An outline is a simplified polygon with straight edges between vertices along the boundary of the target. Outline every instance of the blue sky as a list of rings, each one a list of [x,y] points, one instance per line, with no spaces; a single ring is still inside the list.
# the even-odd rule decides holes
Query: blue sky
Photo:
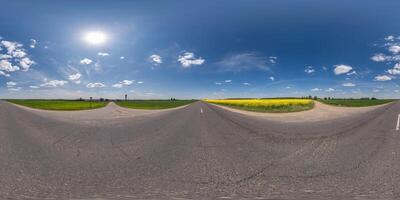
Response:
[[[67,98],[92,97],[122,98],[125,93],[131,98],[205,98],[306,96],[310,95],[338,97],[361,97],[400,98],[400,16],[398,12],[400,1],[396,0],[329,1],[311,0],[291,1],[287,0],[189,1],[95,1],[84,0],[53,1],[14,0],[1,2],[0,23],[0,98]]]

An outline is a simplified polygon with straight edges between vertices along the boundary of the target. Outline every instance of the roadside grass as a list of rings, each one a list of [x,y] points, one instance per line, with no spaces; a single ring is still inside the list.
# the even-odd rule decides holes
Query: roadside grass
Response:
[[[162,109],[173,108],[189,104],[194,102],[197,100],[130,100],[126,101],[120,101],[114,102],[118,105],[122,107],[130,108],[135,109]]]
[[[250,111],[259,112],[276,113],[295,112],[309,110],[314,107],[314,101],[306,99],[226,99],[224,100],[204,100],[207,102],[226,106],[239,109]]]
[[[19,99],[12,99],[6,101],[20,105],[38,109],[51,110],[68,111],[81,110],[85,110],[99,108],[106,106],[109,102],[92,101],[92,102],[88,101],[66,100],[45,100]]]
[[[327,104],[336,106],[355,107],[362,107],[378,105],[384,104],[395,101],[396,100],[390,99],[333,99],[329,100],[318,100],[321,102]]]

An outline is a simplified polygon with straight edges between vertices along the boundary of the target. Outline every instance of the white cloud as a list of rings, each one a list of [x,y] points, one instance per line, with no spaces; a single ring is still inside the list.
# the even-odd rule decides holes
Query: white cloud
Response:
[[[215,82],[216,85],[222,85],[222,83],[220,82]]]
[[[340,65],[335,65],[334,71],[335,75],[338,75],[350,72],[353,68],[351,66],[342,64]]]
[[[400,63],[397,63],[393,68],[388,70],[387,72],[392,75],[400,75]]]
[[[39,86],[43,87],[57,87],[62,86],[68,83],[68,81],[60,80],[50,80],[52,81],[47,81]]]
[[[8,81],[10,82],[6,82],[6,87],[8,88],[16,86],[18,84],[16,82]]]
[[[377,81],[387,81],[392,80],[392,78],[386,75],[379,75],[375,77],[374,80]]]
[[[40,86],[35,86],[31,85],[33,86],[28,86],[33,89],[38,89],[39,87]]]
[[[2,71],[0,71],[0,76],[10,77],[9,76],[11,75],[9,74],[8,74]]]
[[[152,64],[157,66],[158,65],[162,63],[163,63],[162,58],[160,55],[154,54],[150,56],[149,55],[149,60]]]
[[[145,82],[141,81],[136,82],[139,84],[143,84]]]
[[[134,81],[135,80],[125,80],[121,81],[117,83],[112,85],[112,87],[118,88],[122,88],[123,86],[127,86],[131,85]]]
[[[106,56],[109,56],[109,53],[104,52],[100,52],[99,51],[98,56],[104,56],[102,57]]]
[[[314,88],[312,89],[310,90],[315,92],[318,91],[322,91],[322,89],[318,88]]]
[[[1,41],[0,43],[7,49],[7,53],[10,55],[13,55],[15,51],[23,51],[20,49],[24,46],[21,44],[16,42],[6,41]]]
[[[275,79],[275,77],[271,76],[268,78],[272,81],[276,80]]]
[[[13,66],[12,63],[7,60],[0,60],[0,70],[2,71],[11,72],[18,71],[20,68],[17,66]]]
[[[23,71],[26,71],[30,69],[28,68],[32,67],[30,66],[36,63],[29,58],[27,57],[24,58],[22,58],[19,62],[20,66],[22,67]]]
[[[96,83],[88,83],[86,87],[89,88],[100,88],[105,87],[105,84],[98,82],[94,82]]]
[[[19,87],[15,87],[17,88],[8,88],[9,91],[19,91],[23,88]]]
[[[87,65],[92,63],[93,61],[92,60],[88,58],[85,58],[81,60],[80,63],[82,64],[86,64]]]
[[[68,76],[68,79],[72,81],[77,84],[80,84],[81,82],[80,77],[81,79],[81,74],[79,73],[75,73],[77,74],[72,74]]]
[[[386,41],[394,41],[395,37],[392,35],[390,35],[384,38]]]
[[[375,93],[380,92],[380,90],[378,89],[373,89],[372,91]]]
[[[232,80],[226,80],[223,82],[228,83],[232,82]]]
[[[181,63],[182,67],[187,68],[188,68],[192,65],[201,65],[206,61],[200,57],[196,59],[194,53],[190,52],[185,52],[181,55],[179,55],[178,61]]]
[[[393,45],[389,47],[388,50],[394,54],[396,54],[400,53],[400,46],[398,45]]]
[[[277,61],[277,57],[275,56],[271,56],[270,55],[269,60],[271,64],[275,64]]]
[[[304,71],[305,73],[310,74],[315,72],[315,71],[312,66],[307,66]]]
[[[371,57],[371,61],[372,60],[376,62],[384,62],[388,60],[390,60],[390,56],[387,56],[381,53],[378,53]]]
[[[121,61],[122,60],[126,58],[124,56],[120,56]]]
[[[353,83],[343,83],[342,86],[347,87],[352,87],[357,86]]]
[[[242,85],[250,86],[251,84],[246,82],[241,84],[244,84]]]
[[[37,43],[38,42],[34,39],[30,39],[31,44],[30,42],[30,48],[35,48]]]
[[[332,88],[329,88],[324,91],[329,92],[334,92],[336,90]]]
[[[241,53],[239,54],[234,55],[227,57],[226,57],[222,60],[216,63],[223,71],[231,71],[236,72],[247,71],[257,69],[262,70],[266,70],[264,71],[270,70],[270,66],[276,63],[277,57],[271,56],[273,57],[266,57],[258,55],[254,53]]]
[[[346,74],[346,75],[350,76],[351,75],[356,75],[358,73],[355,71],[353,71]]]
[[[11,55],[5,54],[0,54],[0,59],[10,59],[13,57]],[[0,48],[0,50],[1,50],[1,49]]]

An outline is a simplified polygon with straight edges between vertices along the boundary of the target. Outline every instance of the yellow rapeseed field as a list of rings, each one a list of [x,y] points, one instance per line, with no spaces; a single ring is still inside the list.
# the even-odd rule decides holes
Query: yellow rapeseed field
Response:
[[[306,110],[311,109],[315,103],[311,100],[307,99],[224,99],[222,100],[205,100],[206,102],[236,107],[248,110],[264,112],[290,112]]]

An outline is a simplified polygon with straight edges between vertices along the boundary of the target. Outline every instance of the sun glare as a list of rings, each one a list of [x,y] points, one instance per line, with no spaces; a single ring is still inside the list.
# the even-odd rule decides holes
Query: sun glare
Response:
[[[105,43],[107,39],[107,35],[105,33],[98,31],[90,31],[92,32],[88,32],[84,35],[84,39],[87,43],[95,45],[99,45]]]

